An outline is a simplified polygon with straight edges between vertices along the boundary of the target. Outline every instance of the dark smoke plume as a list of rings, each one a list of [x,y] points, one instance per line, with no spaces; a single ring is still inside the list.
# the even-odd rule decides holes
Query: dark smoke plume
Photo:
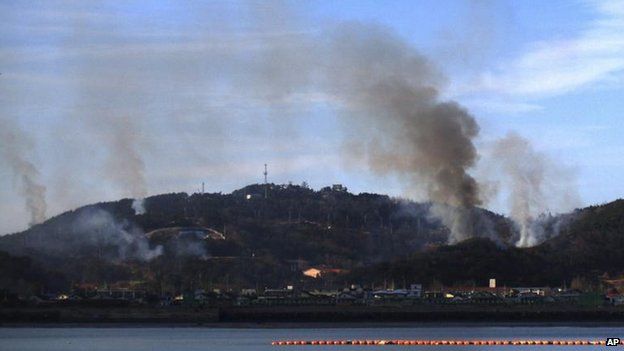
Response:
[[[432,63],[407,42],[382,26],[350,23],[330,27],[306,26],[303,14],[279,2],[251,2],[245,6],[181,4],[185,26],[173,26],[157,22],[154,33],[139,26],[135,18],[118,9],[99,12],[92,10],[103,6],[87,6],[88,11],[78,11],[75,16],[55,18],[54,23],[68,32],[55,48],[73,98],[69,114],[78,134],[92,136],[96,142],[85,146],[103,166],[88,171],[93,178],[106,178],[126,196],[134,196],[136,214],[144,211],[141,199],[147,195],[146,156],[156,155],[157,171],[204,166],[207,160],[225,169],[237,163],[228,157],[243,143],[239,129],[269,145],[268,149],[284,153],[295,137],[288,125],[305,115],[305,109],[320,102],[332,108],[340,118],[349,159],[362,160],[377,174],[398,177],[405,185],[405,194],[432,201],[431,215],[443,222],[450,230],[449,242],[454,243],[470,237],[491,235],[483,218],[476,218],[475,207],[484,205],[485,192],[471,174],[479,155],[474,143],[479,134],[479,125],[473,116],[459,104],[440,97],[447,80]],[[245,26],[227,22],[233,15],[245,17]],[[276,133],[276,139],[260,135],[264,129]],[[30,175],[24,183],[38,185]],[[217,176],[228,173],[213,167]],[[78,159],[72,167],[85,167]],[[147,149],[157,144],[161,152]],[[73,172],[64,163],[63,172]]]
[[[440,218],[451,230],[450,243],[475,235],[471,208],[481,204],[477,182],[468,172],[478,158],[473,142],[480,130],[474,118],[456,102],[440,100],[439,89],[445,85],[445,79],[424,56],[391,32],[380,26],[357,24],[345,24],[317,32],[305,32],[284,18],[297,18],[279,5],[276,13],[273,4],[268,17],[264,6],[251,8],[259,32],[248,45],[254,48],[253,55],[243,58],[244,52],[233,51],[230,47],[219,56],[210,52],[213,43],[220,43],[224,39],[210,35],[204,36],[207,45],[199,47],[200,56],[219,67],[222,75],[183,77],[183,82],[192,85],[222,86],[224,81],[232,83],[223,93],[233,93],[245,100],[261,101],[273,111],[287,115],[282,105],[314,95],[321,95],[332,101],[349,129],[358,130],[358,135],[347,142],[362,147],[369,165],[376,172],[397,175],[406,181],[410,192],[423,190],[427,198],[436,203],[447,205],[436,209],[433,214]],[[90,124],[113,135],[104,139],[112,161],[106,172],[113,176],[129,195],[139,198],[145,196],[144,164],[136,147],[136,129],[148,114],[149,105],[138,107],[152,89],[151,77],[137,73],[138,64],[134,60],[114,59],[102,69],[85,60],[80,67],[77,81],[81,90],[88,91],[95,81],[110,79],[101,72],[113,71],[123,85],[132,87],[131,96],[137,100],[133,106],[126,106],[129,118],[112,118],[108,109],[84,111]],[[112,90],[106,96],[108,103],[123,106],[128,100],[126,92]],[[270,121],[273,128],[286,128],[288,118]],[[190,51],[189,58],[199,54]],[[154,67],[160,68],[162,63],[158,61]],[[163,64],[161,69],[171,69]]]
[[[25,201],[26,208],[30,215],[29,227],[44,221],[47,207],[45,197],[46,188],[38,182],[39,173],[36,167],[28,158],[28,154],[32,148],[28,138],[22,130],[10,120],[2,118],[0,121],[1,126],[0,131],[0,153],[17,179],[19,190]]]
[[[457,242],[474,235],[472,208],[481,204],[478,184],[468,171],[477,161],[477,151],[473,142],[479,131],[479,127],[473,116],[457,103],[440,99],[438,90],[444,83],[444,79],[423,56],[389,32],[376,26],[356,25],[346,25],[331,33],[326,76],[332,93],[346,106],[349,128],[357,128],[358,134],[351,145],[363,148],[370,167],[377,172],[398,175],[407,181],[410,188],[423,187],[430,201],[448,206],[436,207],[432,213],[441,220],[451,231],[450,242]]]

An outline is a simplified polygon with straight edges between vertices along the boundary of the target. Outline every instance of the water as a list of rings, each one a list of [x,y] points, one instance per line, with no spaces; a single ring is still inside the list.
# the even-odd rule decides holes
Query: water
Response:
[[[390,328],[300,328],[296,329],[232,328],[142,327],[88,328],[0,328],[0,351],[64,351],[83,350],[98,351],[103,350],[162,351],[167,350],[186,351],[271,350],[296,351],[322,350],[326,351],[339,350],[351,351],[356,350],[487,350],[493,351],[505,349],[520,350],[604,350],[605,346],[401,346],[397,345],[379,346],[270,346],[272,340],[316,340],[375,339],[529,339],[551,340],[566,339],[604,340],[608,337],[624,337],[624,327],[531,327],[504,327],[412,327]]]

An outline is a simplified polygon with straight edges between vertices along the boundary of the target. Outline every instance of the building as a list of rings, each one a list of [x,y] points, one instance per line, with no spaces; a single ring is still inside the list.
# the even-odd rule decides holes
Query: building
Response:
[[[331,188],[332,191],[337,192],[347,192],[347,187],[341,184],[333,184]]]
[[[345,273],[348,271],[343,269],[337,268],[333,268],[325,266],[318,266],[316,267],[311,267],[301,272],[305,275],[305,276],[313,278],[321,278],[328,275],[335,274],[340,274]]]
[[[309,269],[302,271],[303,275],[313,278],[320,278],[322,273],[322,272],[320,269],[316,268],[309,268]]]
[[[389,299],[412,298],[422,298],[422,284],[411,284],[409,289],[390,289],[373,291],[372,296],[376,299]]]

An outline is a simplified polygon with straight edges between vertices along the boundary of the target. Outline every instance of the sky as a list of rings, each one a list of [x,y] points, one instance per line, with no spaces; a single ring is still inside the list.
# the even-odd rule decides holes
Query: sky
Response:
[[[371,23],[387,29],[430,60],[445,78],[440,93],[443,99],[454,100],[470,111],[481,127],[476,141],[481,159],[470,172],[487,181],[489,164],[488,153],[498,139],[513,131],[529,140],[536,149],[571,177],[579,196],[577,207],[611,201],[624,196],[624,121],[624,3],[620,1],[360,1],[241,2],[235,1],[180,2],[174,1],[24,1],[0,2],[0,123],[17,125],[21,155],[37,168],[36,179],[45,189],[46,217],[90,203],[171,192],[197,192],[204,181],[207,192],[228,192],[262,180],[263,165],[267,163],[270,183],[306,182],[316,189],[341,182],[353,192],[374,192],[421,200],[416,186],[390,174],[380,174],[344,155],[345,133],[350,133],[331,94],[292,90],[307,78],[299,65],[315,54],[311,51],[281,51],[278,44],[268,57],[258,53],[273,43],[302,41],[340,23]],[[20,178],[9,161],[0,159],[0,234],[26,229],[29,219]],[[483,205],[502,214],[508,211],[504,188]],[[292,67],[274,67],[270,59],[287,55]],[[264,60],[261,71],[255,68],[258,61]],[[271,91],[276,86],[289,92]]]

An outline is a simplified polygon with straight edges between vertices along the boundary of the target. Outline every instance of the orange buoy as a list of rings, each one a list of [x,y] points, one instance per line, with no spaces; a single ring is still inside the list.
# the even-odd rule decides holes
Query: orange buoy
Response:
[[[418,339],[414,340],[396,339],[389,340],[383,339],[375,339],[371,340],[280,340],[272,341],[270,345],[430,345],[434,346],[441,345],[606,345],[606,341],[602,340],[424,340]]]

